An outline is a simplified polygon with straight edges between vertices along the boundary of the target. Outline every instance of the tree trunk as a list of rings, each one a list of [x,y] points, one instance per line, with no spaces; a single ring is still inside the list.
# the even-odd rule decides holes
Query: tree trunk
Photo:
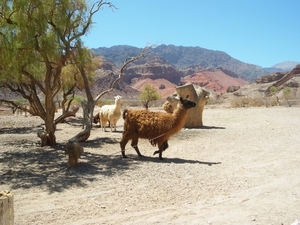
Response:
[[[46,145],[52,146],[56,145],[56,139],[55,135],[56,127],[54,119],[55,113],[55,106],[53,94],[51,91],[47,91],[50,93],[46,93],[45,98],[45,125],[46,129],[47,141]]]
[[[83,123],[82,127],[84,130],[71,139],[73,143],[75,141],[78,142],[82,142],[86,141],[89,137],[91,132],[93,119],[94,119],[93,115],[94,109],[94,103],[93,99],[90,99],[90,100],[86,102],[82,102],[83,114]]]
[[[196,107],[189,109],[187,113],[187,119],[186,117],[185,127],[190,128],[199,127],[203,126],[203,121],[202,116],[205,104],[209,98],[209,92],[205,90],[199,86],[189,83],[187,84],[182,86],[178,86],[176,87],[176,91],[180,96],[184,98],[189,95],[189,100],[193,101],[196,103]]]
[[[0,225],[13,225],[14,223],[14,215],[13,198],[13,194],[9,191],[0,191]]]
[[[52,146],[56,145],[56,138],[55,133],[56,127],[54,122],[54,118],[52,118],[52,120],[48,118],[47,118],[45,122],[46,130],[46,137],[47,141],[46,141],[45,145]],[[50,116],[49,116],[50,118],[52,117]]]
[[[190,100],[196,103],[196,107],[189,109],[187,113],[187,117],[185,123],[185,127],[190,128],[199,127],[203,126],[202,113],[203,115],[204,106],[207,101],[209,97],[209,92],[196,85],[189,83],[188,84],[181,86],[177,86],[176,88],[176,92],[174,92],[178,94],[185,99],[188,95],[189,100]],[[171,113],[176,109],[177,105],[177,99],[175,102],[173,95],[171,95],[164,104],[163,107],[165,111]]]

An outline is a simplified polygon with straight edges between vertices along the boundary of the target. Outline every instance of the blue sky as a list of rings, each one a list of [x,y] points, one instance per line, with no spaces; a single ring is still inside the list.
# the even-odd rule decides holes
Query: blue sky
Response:
[[[142,48],[150,44],[158,45],[162,44],[184,46],[197,46],[208,49],[223,51],[241,61],[265,67],[270,67],[278,63],[286,61],[293,61],[300,62],[300,0],[189,0],[185,1],[157,0],[110,0],[118,9],[113,11],[108,8],[103,8],[93,18],[93,28],[83,40],[88,48],[109,47],[116,45],[129,45]]]

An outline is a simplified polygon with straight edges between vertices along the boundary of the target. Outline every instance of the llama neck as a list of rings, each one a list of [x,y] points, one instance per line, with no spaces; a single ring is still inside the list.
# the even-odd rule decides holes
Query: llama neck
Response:
[[[121,106],[121,102],[120,101],[116,101],[115,104],[114,110],[116,111],[120,111]]]
[[[172,114],[174,118],[174,124],[177,129],[175,130],[179,130],[184,126],[187,114],[187,109],[183,108],[183,106],[181,105],[177,107]]]

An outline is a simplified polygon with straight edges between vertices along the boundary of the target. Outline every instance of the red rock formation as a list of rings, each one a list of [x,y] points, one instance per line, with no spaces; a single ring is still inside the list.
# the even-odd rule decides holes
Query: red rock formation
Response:
[[[157,92],[161,94],[162,98],[165,98],[174,93],[176,89],[176,85],[172,83],[165,79],[161,79],[161,78],[153,80],[149,78],[145,78],[147,79],[141,79],[136,82],[130,86],[133,88],[140,91],[143,91],[146,84],[148,84],[156,88]],[[159,88],[163,86],[165,87],[163,88]]]
[[[215,91],[217,93],[225,93],[230,86],[239,86],[247,84],[248,82],[239,78],[235,78],[230,76],[226,74],[221,70],[215,70],[213,71],[203,71],[195,73],[189,76],[187,76],[181,79],[181,84],[192,83],[209,90]]]

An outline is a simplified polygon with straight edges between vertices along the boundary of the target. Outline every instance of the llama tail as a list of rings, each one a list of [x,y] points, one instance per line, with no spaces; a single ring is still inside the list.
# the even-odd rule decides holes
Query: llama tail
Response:
[[[125,121],[125,117],[126,118],[128,113],[128,109],[126,109],[123,111],[123,115],[122,116]]]

